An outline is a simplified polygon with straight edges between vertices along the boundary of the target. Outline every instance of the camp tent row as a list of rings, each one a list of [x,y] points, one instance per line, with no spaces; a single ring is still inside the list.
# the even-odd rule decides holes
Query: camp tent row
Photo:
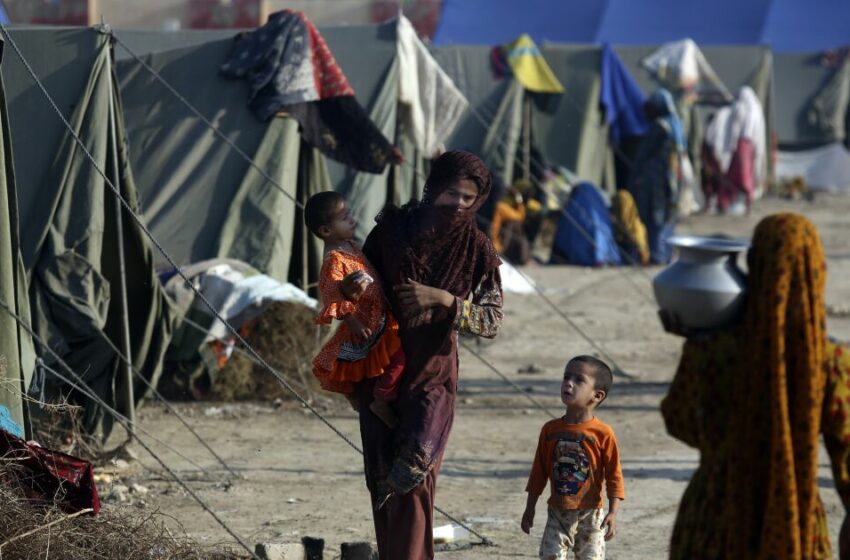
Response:
[[[218,69],[231,47],[233,33],[200,37],[126,33],[127,46],[145,56],[144,64],[126,55],[117,63],[110,34],[98,29],[16,28],[11,35],[108,180],[141,215],[159,243],[180,266],[215,257],[237,258],[280,281],[290,280],[306,288],[315,283],[320,263],[319,244],[307,233],[295,202],[303,204],[312,193],[334,187],[349,196],[365,230],[388,198],[402,202],[420,194],[423,180],[421,159],[411,135],[400,129],[408,121],[398,115],[399,67],[395,25],[364,28],[340,28],[326,31],[327,39],[371,117],[388,138],[395,140],[415,167],[396,168],[377,176],[354,171],[328,160],[301,138],[294,118],[275,118],[263,123],[247,109],[247,85],[222,78]],[[144,382],[123,376],[119,352],[128,315],[130,362],[149,382],[156,384],[177,316],[158,279],[156,268],[166,263],[128,211],[117,209],[111,189],[78,147],[18,59],[10,55],[1,66],[12,117],[4,130],[19,143],[13,155],[21,201],[9,200],[9,250],[20,251],[28,280],[31,321],[36,331],[110,404],[126,415],[147,392]],[[33,352],[23,367],[11,359],[7,370],[16,384],[3,405],[18,426],[24,424],[21,388],[43,397],[53,381],[45,368],[33,368]],[[100,407],[85,403],[85,427],[107,434],[112,422]],[[194,112],[195,108],[214,122],[216,128],[253,160],[248,162],[220,140]],[[122,236],[126,268],[127,311],[123,306],[118,241]],[[145,66],[149,65],[184,96],[188,105],[170,93]],[[12,280],[3,283],[11,303],[17,286]],[[57,367],[54,359],[39,350],[48,367]],[[15,208],[20,208],[20,227],[15,227]],[[20,230],[22,244],[12,234]]]
[[[303,203],[312,193],[332,187],[346,194],[359,217],[361,237],[386,201],[402,202],[422,192],[426,154],[418,152],[404,128],[403,108],[399,103],[399,58],[395,24],[321,29],[324,37],[374,123],[401,147],[411,165],[395,167],[380,175],[359,173],[327,159],[301,139],[294,119],[278,117],[263,123],[247,109],[247,85],[221,77],[218,68],[231,47],[233,32],[115,32],[143,64],[96,29],[16,28],[10,32],[39,77],[111,181],[141,213],[149,229],[180,266],[220,256],[242,260],[274,278],[308,288],[316,279],[320,256],[318,244],[307,233],[293,199]],[[9,118],[3,129],[7,192],[5,205],[8,216],[8,243],[0,237],[0,259],[12,259],[19,250],[23,266],[13,278],[3,278],[3,300],[14,300],[36,328],[110,402],[127,414],[132,408],[120,362],[112,346],[122,347],[124,317],[129,316],[130,359],[136,369],[155,384],[177,316],[157,280],[156,269],[165,263],[128,212],[121,211],[121,236],[112,192],[82,154],[18,60],[7,47],[2,64]],[[510,79],[495,79],[490,68],[490,46],[444,46],[433,49],[434,57],[471,104],[446,145],[480,151],[497,172],[509,177],[515,153],[509,141],[530,117],[537,147],[549,161],[568,167],[584,179],[611,186],[613,159],[605,127],[598,104],[601,48],[591,46],[546,44],[541,50],[566,92],[554,112],[523,113],[522,90]],[[752,85],[770,116],[773,105],[773,57],[764,47],[710,47],[703,52],[730,89]],[[2,339],[19,350],[7,350],[7,374],[23,387],[40,390],[46,386],[45,372],[33,367],[33,351],[6,316],[3,325],[17,334]],[[276,182],[275,186],[225,143],[143,65],[152,67]],[[631,47],[616,50],[647,94],[655,85],[638,63],[652,49]],[[89,428],[108,430],[108,421],[100,408],[90,407],[85,417]],[[118,242],[122,237],[126,263],[127,314],[123,311]],[[147,391],[137,379],[132,393],[138,401]],[[23,407],[18,403],[7,407],[22,421]],[[30,298],[20,296],[26,281]]]
[[[120,210],[110,189],[61,122],[9,45],[5,45],[2,73],[8,109],[18,207],[19,249],[26,275],[29,297],[18,302],[37,335],[48,343],[88,385],[124,414],[130,414],[134,407],[127,384],[133,383],[137,397],[145,394],[143,381],[118,374],[122,364],[112,347],[124,348],[125,328],[129,328],[130,363],[154,384],[161,370],[162,357],[169,341],[172,318],[168,302],[154,273],[151,247],[127,210]],[[93,29],[16,29],[10,33],[65,117],[111,183],[134,206],[137,196],[127,153],[120,98],[108,36]],[[36,399],[44,397],[52,381],[44,368],[33,368],[31,359],[22,371],[25,386]],[[109,433],[112,419],[99,407],[85,405],[83,421],[88,431]],[[37,351],[49,367],[57,368],[56,362],[39,347]],[[124,249],[126,271],[122,276],[119,241]],[[122,277],[126,286],[127,297],[123,298]],[[6,181],[10,193],[12,181]]]

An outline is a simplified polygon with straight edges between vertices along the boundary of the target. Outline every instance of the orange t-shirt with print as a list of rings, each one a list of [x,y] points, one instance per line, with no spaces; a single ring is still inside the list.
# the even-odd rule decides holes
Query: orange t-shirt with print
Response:
[[[617,441],[611,427],[595,417],[588,421],[578,424],[570,424],[561,418],[549,421],[542,428],[526,491],[534,495],[541,495],[549,480],[551,493],[548,503],[552,508],[565,510],[586,509],[597,509],[603,507],[603,485],[609,500],[613,498],[625,499],[625,494]]]

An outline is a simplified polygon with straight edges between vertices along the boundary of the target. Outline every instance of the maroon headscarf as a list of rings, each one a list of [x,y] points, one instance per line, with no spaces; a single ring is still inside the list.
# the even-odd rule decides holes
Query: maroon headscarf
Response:
[[[408,279],[447,291],[458,297],[466,297],[488,272],[498,267],[501,261],[487,236],[476,225],[476,213],[486,200],[491,191],[491,174],[484,162],[474,154],[459,150],[447,151],[434,160],[426,184],[422,202],[413,201],[400,208],[393,206],[386,207],[376,220],[385,234],[396,238],[385,240],[401,247],[399,269],[403,278],[393,279],[399,283]],[[470,208],[460,211],[450,208],[435,206],[434,201],[447,189],[458,182],[466,179],[475,183],[479,194]]]

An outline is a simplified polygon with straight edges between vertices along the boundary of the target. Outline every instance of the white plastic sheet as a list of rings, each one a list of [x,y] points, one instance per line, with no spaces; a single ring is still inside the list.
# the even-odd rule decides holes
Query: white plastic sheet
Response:
[[[850,153],[841,143],[835,143],[815,149],[796,152],[779,152],[776,170],[777,178],[785,178],[802,177],[810,189],[838,193],[845,193],[850,192]]]

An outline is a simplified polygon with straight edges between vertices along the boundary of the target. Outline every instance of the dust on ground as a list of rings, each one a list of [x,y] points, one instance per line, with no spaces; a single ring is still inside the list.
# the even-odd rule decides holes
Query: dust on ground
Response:
[[[296,405],[194,403],[177,408],[241,477],[226,483],[223,470],[174,417],[157,404],[140,410],[139,424],[210,472],[206,474],[156,442],[153,447],[189,480],[191,486],[246,542],[295,541],[308,535],[327,539],[327,558],[338,554],[340,542],[373,540],[369,502],[363,480],[361,457],[312,415]],[[615,429],[620,445],[627,495],[619,517],[618,535],[608,546],[608,558],[615,560],[665,558],[679,499],[698,463],[698,453],[668,436],[658,409],[678,362],[682,340],[663,332],[658,322],[650,282],[657,269],[534,267],[524,269],[568,317],[600,344],[633,379],[616,378],[614,389],[597,414]],[[531,537],[518,528],[525,501],[524,486],[540,428],[549,417],[500,379],[471,354],[462,350],[457,415],[438,483],[437,504],[495,542],[498,547],[439,553],[445,559],[502,558],[535,558],[547,511],[541,499]],[[561,413],[558,389],[565,359],[594,350],[538,296],[507,295],[504,328],[497,339],[471,346],[556,415]],[[842,310],[850,300],[850,199],[823,195],[812,202],[792,202],[772,198],[757,202],[753,215],[746,217],[693,216],[682,223],[679,233],[720,234],[749,237],[759,218],[781,210],[807,214],[820,229],[829,261],[827,304]],[[145,507],[160,508],[202,543],[227,541],[225,532],[159,469],[158,465],[138,448],[139,464],[131,479],[149,488]],[[828,459],[822,451],[820,485],[834,544],[844,510],[833,488]],[[325,410],[333,424],[359,445],[358,425],[354,413],[339,405]],[[837,337],[850,340],[850,316],[829,316],[829,332]],[[521,374],[516,371],[533,363],[541,369],[539,373]],[[437,526],[448,522],[437,514]]]

